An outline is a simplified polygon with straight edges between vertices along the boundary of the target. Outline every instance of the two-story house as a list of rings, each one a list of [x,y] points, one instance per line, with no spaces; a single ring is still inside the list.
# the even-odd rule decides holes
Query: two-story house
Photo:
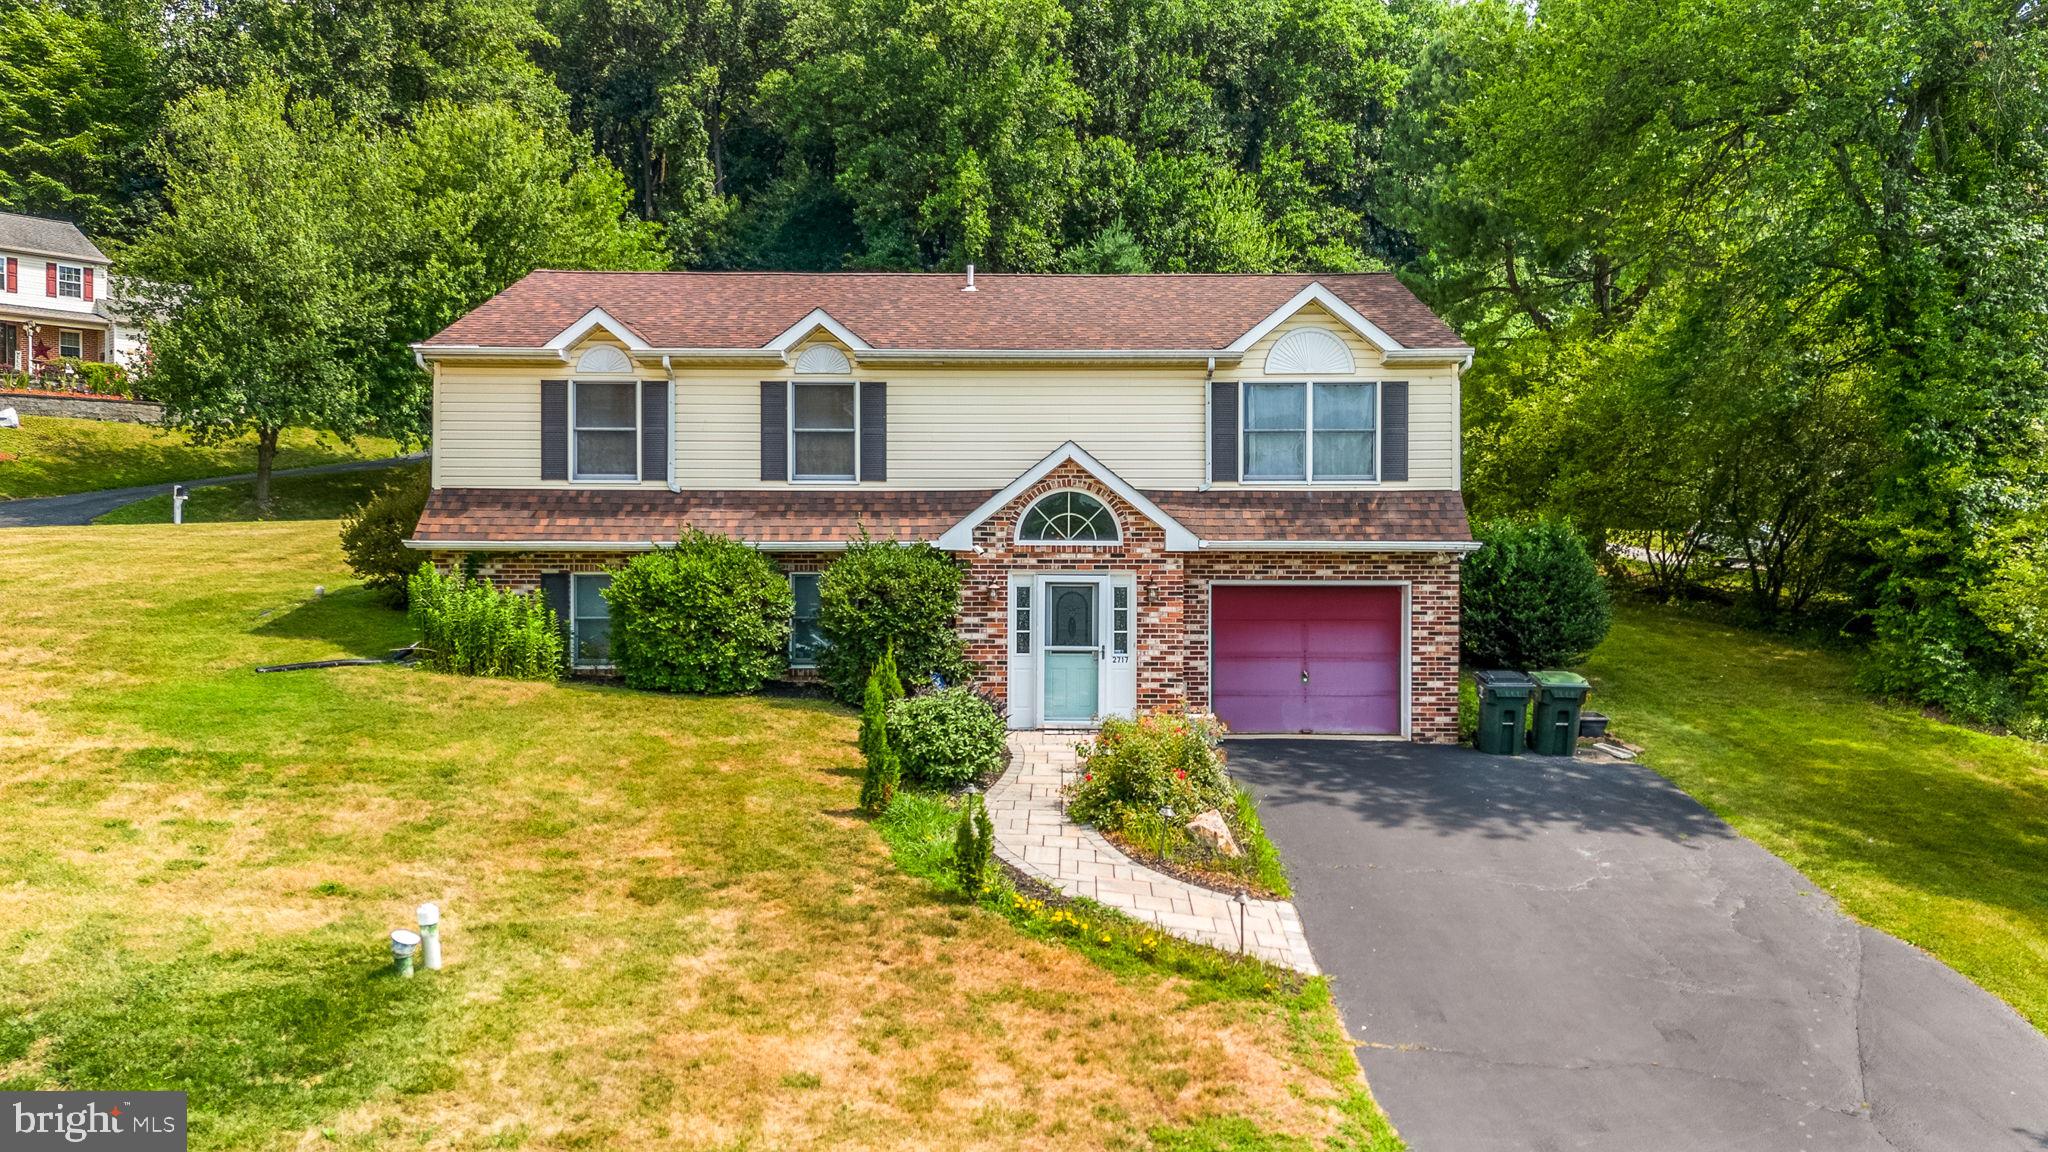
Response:
[[[23,214],[0,212],[0,323],[0,365],[13,372],[37,371],[48,360],[61,357],[93,361],[114,361],[123,344],[135,345],[135,335],[119,325],[110,301],[109,258],[71,222]]]
[[[1473,549],[1460,493],[1459,377],[1472,349],[1390,275],[976,276],[944,274],[625,273],[535,272],[415,349],[433,374],[433,493],[411,543],[445,567],[467,562],[507,586],[544,589],[569,621],[578,662],[606,661],[605,568],[672,539],[684,525],[735,536],[769,553],[795,584],[794,668],[815,656],[818,573],[858,534],[929,542],[956,555],[966,572],[960,626],[981,687],[1004,704],[1013,728],[1085,726],[1110,713],[1214,710],[1238,732],[1372,733],[1451,741],[1456,729],[1460,557]]]

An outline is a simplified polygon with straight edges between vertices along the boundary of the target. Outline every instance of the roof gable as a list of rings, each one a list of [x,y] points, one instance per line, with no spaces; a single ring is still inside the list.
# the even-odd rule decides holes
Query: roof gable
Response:
[[[76,225],[66,220],[0,211],[0,249],[45,256],[74,259],[100,264],[108,264],[108,258]]]
[[[1061,465],[1071,462],[1091,475],[1137,511],[1165,530],[1166,551],[1197,551],[1201,545],[1197,537],[1145,495],[1122,479],[1073,441],[1068,441],[1022,474],[940,535],[935,546],[946,551],[968,551],[973,549],[973,530],[1014,501]]]

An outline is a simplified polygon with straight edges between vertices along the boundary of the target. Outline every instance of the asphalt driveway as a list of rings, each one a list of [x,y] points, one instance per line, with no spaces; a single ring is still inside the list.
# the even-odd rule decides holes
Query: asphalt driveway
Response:
[[[1772,1150],[2048,1150],[2048,1040],[2003,1004],[1917,949],[1845,918],[1827,895],[1653,773],[1630,765],[1483,756],[1469,750],[1371,741],[1232,741],[1232,773],[1259,798],[1267,828],[1289,863],[1311,946],[1333,986],[1374,1093],[1416,1152]]]
[[[140,500],[169,493],[174,484],[164,483],[134,487],[98,490],[55,496],[0,501],[0,527],[82,526],[115,509]],[[272,471],[273,479],[377,470],[429,459],[427,451],[389,458],[351,461]],[[254,481],[255,473],[241,473],[180,482],[193,489]]]

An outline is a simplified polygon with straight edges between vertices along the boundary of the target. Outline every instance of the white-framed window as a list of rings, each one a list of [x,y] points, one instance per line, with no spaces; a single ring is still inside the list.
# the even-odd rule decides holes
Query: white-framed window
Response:
[[[1130,650],[1130,587],[1116,583],[1112,588],[1112,617],[1111,621],[1112,651],[1113,655],[1127,655]]]
[[[81,331],[72,329],[60,329],[58,333],[58,356],[76,359],[83,357],[83,335]]]
[[[1342,382],[1332,383],[1246,383],[1243,410],[1244,480],[1249,481],[1376,481],[1378,457],[1378,386],[1373,383]]]
[[[1015,652],[1020,655],[1029,655],[1032,650],[1032,595],[1031,586],[1028,582],[1017,584],[1014,588],[1014,622],[1012,631]]]
[[[1032,504],[1019,520],[1018,538],[1021,543],[1117,543],[1120,539],[1120,528],[1114,515],[1104,503],[1089,493],[1073,490],[1051,492]]]
[[[789,663],[792,668],[816,668],[818,655],[828,645],[819,626],[821,573],[811,572],[790,573],[794,604],[792,627],[789,649]]]
[[[852,382],[792,382],[790,399],[791,475],[793,481],[857,481],[858,434],[857,389]]]
[[[631,380],[615,381],[575,380],[571,385],[572,477],[580,481],[633,481],[639,479],[639,406],[637,402],[638,381]]]
[[[84,293],[84,267],[58,264],[57,269],[57,297],[83,299]]]
[[[603,594],[613,579],[609,573],[578,573],[571,576],[571,638],[573,663],[583,667],[608,666],[612,663],[610,649],[610,619],[609,606]]]

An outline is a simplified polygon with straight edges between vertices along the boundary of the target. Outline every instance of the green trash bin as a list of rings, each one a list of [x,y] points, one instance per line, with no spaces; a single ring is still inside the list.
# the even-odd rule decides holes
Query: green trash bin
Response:
[[[1520,672],[1501,670],[1487,670],[1474,675],[1479,697],[1479,722],[1474,746],[1481,752],[1499,755],[1513,755],[1521,752],[1530,698],[1536,687],[1535,682]]]
[[[1589,682],[1577,674],[1561,671],[1537,671],[1529,674],[1536,686],[1534,718],[1528,737],[1528,747],[1540,755],[1569,756],[1574,754],[1580,725],[1580,712],[1590,688]]]

